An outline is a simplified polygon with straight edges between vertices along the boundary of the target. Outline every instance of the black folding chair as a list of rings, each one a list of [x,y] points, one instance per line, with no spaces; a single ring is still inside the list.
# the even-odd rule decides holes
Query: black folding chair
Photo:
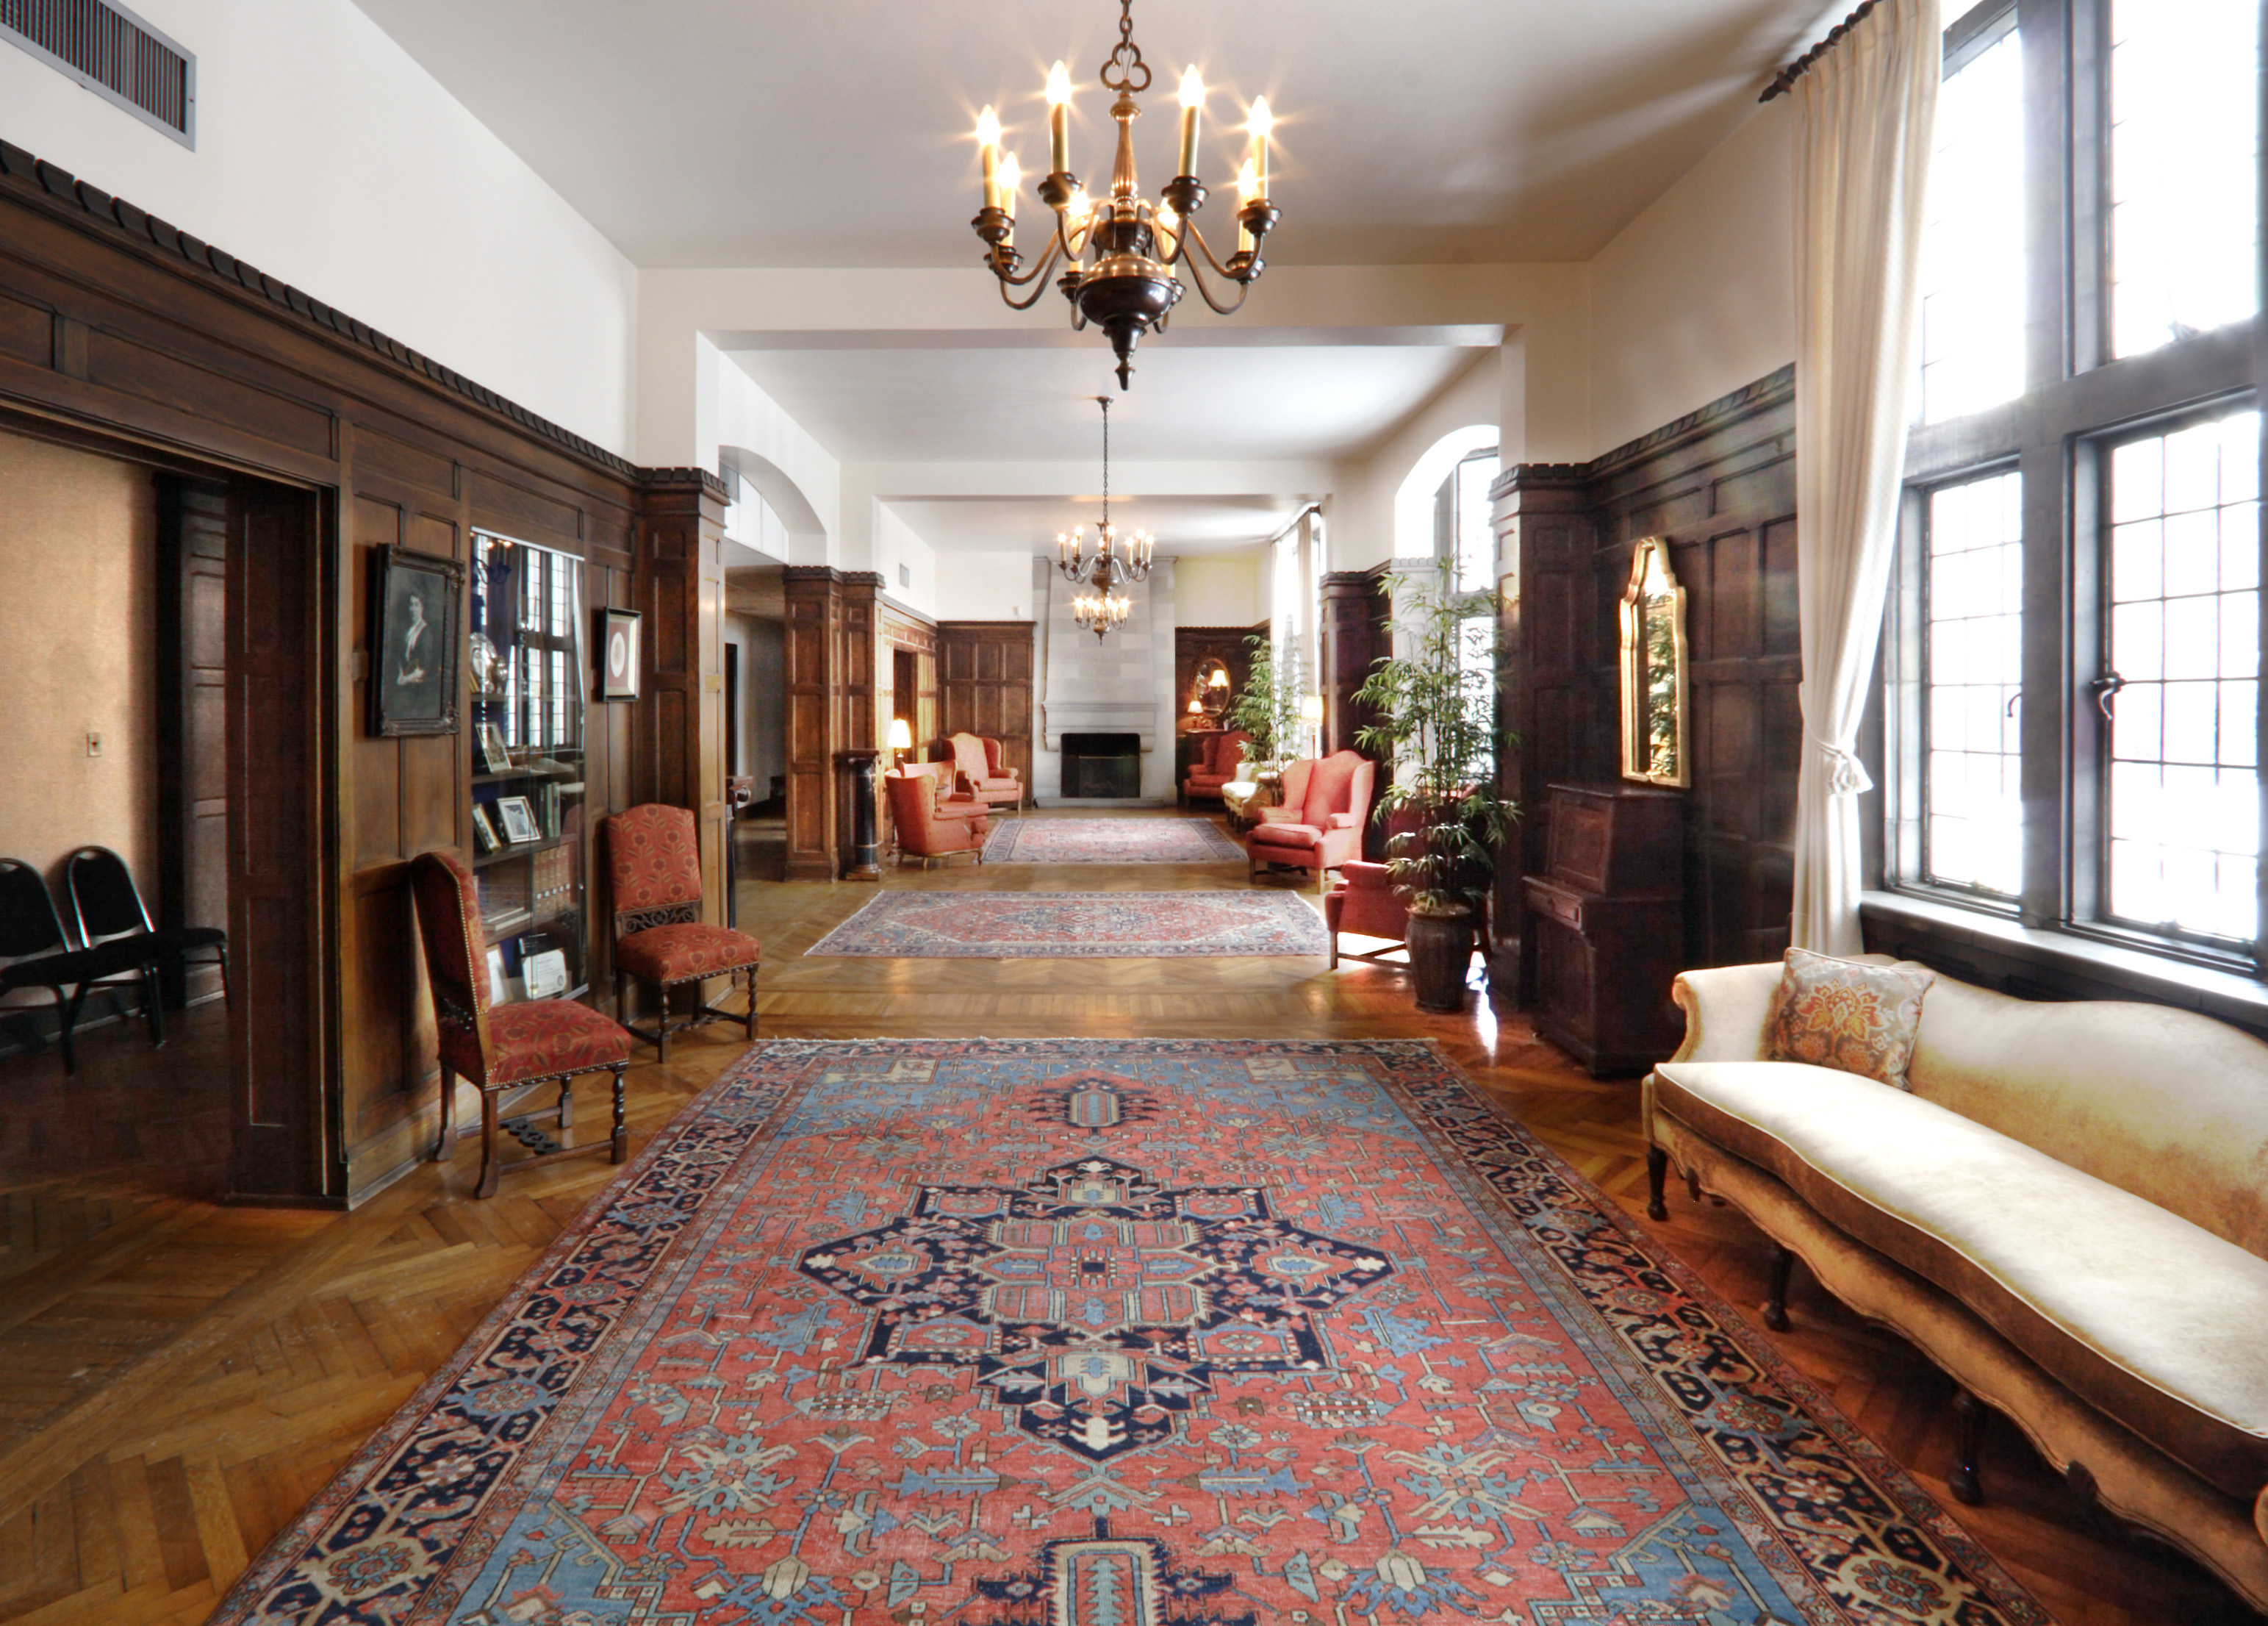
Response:
[[[80,1005],[89,987],[125,986],[110,979],[144,968],[139,945],[123,942],[74,950],[40,871],[19,861],[0,857],[0,992],[44,987],[52,994],[58,1017],[60,1044],[67,1073],[76,1073],[72,1040]],[[142,984],[146,1010],[155,1010],[155,977],[144,976]]]
[[[74,851],[66,862],[66,883],[81,938],[91,950],[114,947],[134,957],[146,970],[145,1008],[154,1045],[165,1044],[162,1001],[156,995],[156,967],[176,959],[185,967],[210,965],[219,968],[225,1002],[230,1000],[225,930],[209,927],[155,928],[124,860],[110,848],[91,845]]]

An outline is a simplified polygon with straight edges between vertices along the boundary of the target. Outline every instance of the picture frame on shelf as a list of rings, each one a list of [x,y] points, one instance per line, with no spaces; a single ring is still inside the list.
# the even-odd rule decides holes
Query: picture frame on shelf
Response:
[[[512,764],[508,748],[500,727],[493,721],[479,723],[478,735],[482,758],[487,771],[492,773],[504,773],[511,771]]]
[[[541,839],[539,829],[529,799],[523,795],[499,798],[494,805],[506,839],[512,845],[532,843]]]
[[[476,802],[472,806],[472,818],[477,851],[482,854],[492,853],[504,845],[503,841],[491,820],[486,805]]]
[[[369,678],[370,731],[383,737],[450,735],[459,731],[460,607],[464,593],[464,567],[457,561],[418,552],[395,543],[376,552]]]
[[[556,947],[531,953],[523,953],[522,963],[523,985],[527,997],[532,1000],[556,998],[566,994],[569,985],[565,954]]]
[[[602,701],[635,700],[638,698],[641,666],[641,613],[636,610],[608,607],[600,610],[598,646],[600,656],[598,698]]]

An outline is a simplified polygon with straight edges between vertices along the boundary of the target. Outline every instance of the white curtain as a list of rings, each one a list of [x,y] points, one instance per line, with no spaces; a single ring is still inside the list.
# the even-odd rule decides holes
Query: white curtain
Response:
[[[1796,398],[1799,602],[1803,728],[1795,840],[1793,942],[1838,956],[1859,951],[1860,845],[1858,797],[1871,785],[1856,756],[1893,558],[1917,321],[1917,277],[1941,52],[1938,0],[1882,0],[1794,85],[1800,123],[1795,163],[1797,330]]]

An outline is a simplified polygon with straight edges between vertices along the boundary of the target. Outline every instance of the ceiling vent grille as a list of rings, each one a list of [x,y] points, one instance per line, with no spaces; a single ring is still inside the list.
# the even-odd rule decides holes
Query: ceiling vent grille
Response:
[[[98,0],[0,0],[0,34],[99,94],[190,147],[195,147],[195,58],[123,8]]]

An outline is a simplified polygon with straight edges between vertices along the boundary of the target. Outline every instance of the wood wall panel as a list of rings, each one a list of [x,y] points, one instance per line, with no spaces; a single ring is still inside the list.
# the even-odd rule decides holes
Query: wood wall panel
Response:
[[[789,566],[784,573],[785,621],[786,879],[834,879],[836,873],[835,828],[837,816],[833,758],[836,746],[836,694],[842,635],[841,582],[838,573],[823,566]]]
[[[1016,771],[1029,787],[1033,767],[1032,728],[1035,628],[1031,622],[939,622],[936,631],[939,669],[938,735],[965,732],[1002,741],[1004,764]]]
[[[1687,595],[1693,780],[1686,824],[1687,964],[1705,966],[1775,958],[1786,943],[1791,904],[1794,789],[1800,738],[1792,370],[1784,370],[1588,465],[1513,468],[1497,484],[1498,522],[1515,565],[1506,615],[1507,721],[1522,737],[1507,759],[1510,792],[1533,809],[1548,782],[1607,782],[1619,776],[1616,609],[1638,538],[1665,536]],[[1506,871],[1541,864],[1543,820],[1531,816],[1507,857]]]
[[[684,621],[672,634],[684,658],[667,757],[684,806],[721,805],[721,696],[710,705],[711,630],[705,539],[721,514],[721,483],[699,470],[640,470],[319,302],[0,142],[0,421],[225,489],[244,575],[230,570],[227,722],[232,942],[247,1026],[236,1034],[234,1194],[247,1200],[349,1203],[379,1187],[420,1153],[438,1115],[431,1033],[406,888],[408,860],[429,846],[465,847],[469,738],[378,739],[366,732],[371,566],[394,542],[460,558],[475,526],[584,557],[587,601],[651,609],[650,579],[668,562]],[[652,688],[638,705],[593,707],[585,783],[593,818],[654,794],[665,751],[654,725],[663,697]],[[594,918],[593,968],[604,987],[607,935]],[[721,903],[721,834],[703,860]]]

